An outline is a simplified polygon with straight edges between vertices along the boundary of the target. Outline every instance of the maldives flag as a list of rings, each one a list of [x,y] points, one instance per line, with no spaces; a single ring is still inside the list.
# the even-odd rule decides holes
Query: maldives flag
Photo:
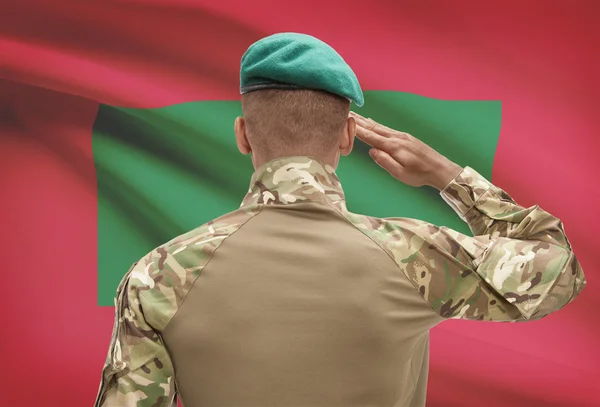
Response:
[[[335,47],[355,71],[365,92],[365,107],[356,111],[394,128],[411,133],[461,165],[473,167],[526,207],[536,204],[560,218],[588,279],[588,286],[572,305],[540,321],[512,324],[448,321],[433,329],[428,406],[460,406],[600,406],[595,390],[600,376],[599,322],[600,291],[594,284],[600,264],[595,252],[600,230],[596,177],[600,175],[597,139],[599,8],[594,1],[486,3],[474,2],[305,1],[290,3],[263,0],[213,2],[196,0],[26,1],[3,6],[0,16],[0,157],[2,231],[0,235],[4,268],[1,321],[2,383],[0,406],[92,406],[110,339],[114,313],[112,305],[117,284],[132,263],[166,240],[237,208],[247,190],[253,169],[250,160],[236,152],[232,120],[242,112],[239,101],[239,61],[247,46],[266,35],[287,31],[311,34]],[[356,151],[342,160],[338,170],[350,211],[384,217],[414,217],[469,233],[469,229],[431,188],[412,188],[399,183],[370,161],[365,144],[357,142]]]

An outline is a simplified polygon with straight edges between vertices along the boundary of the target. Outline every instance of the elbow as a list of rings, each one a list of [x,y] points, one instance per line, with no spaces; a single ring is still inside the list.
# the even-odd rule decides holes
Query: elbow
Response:
[[[567,258],[554,283],[547,292],[540,303],[538,309],[528,319],[540,319],[548,315],[561,309],[574,300],[581,292],[584,288],[587,282],[580,264],[573,252],[569,251]]]
[[[573,252],[569,252],[569,256],[559,278],[552,291],[556,291],[556,294],[560,300],[561,308],[574,300],[581,292],[587,283],[582,267]]]
[[[567,263],[566,267],[570,280],[570,284],[572,288],[572,293],[571,297],[565,304],[565,305],[575,299],[579,295],[586,285],[587,281],[580,263],[572,252],[570,258]]]

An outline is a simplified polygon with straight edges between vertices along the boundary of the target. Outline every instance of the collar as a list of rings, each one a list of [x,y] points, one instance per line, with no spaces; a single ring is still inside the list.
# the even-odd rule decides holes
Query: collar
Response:
[[[332,166],[323,163],[313,157],[305,156],[293,156],[280,158],[264,163],[256,170],[252,176],[249,190],[242,202],[241,207],[245,207],[253,205],[288,204],[306,201],[329,203],[345,211],[345,197],[339,180]]]

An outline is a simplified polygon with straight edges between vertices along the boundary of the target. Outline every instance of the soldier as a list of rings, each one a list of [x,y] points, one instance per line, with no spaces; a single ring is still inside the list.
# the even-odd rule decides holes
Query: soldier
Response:
[[[461,167],[414,137],[349,112],[351,101],[361,107],[364,97],[355,74],[336,51],[313,36],[285,33],[264,38],[248,48],[241,61],[241,86],[243,115],[235,120],[236,141],[242,154],[251,154],[255,172],[240,208],[161,245],[132,266],[117,289],[115,326],[95,406],[174,406],[178,393],[186,407],[217,406],[287,406],[306,407],[425,406],[430,329],[446,319],[455,318],[483,321],[522,321],[538,319],[562,308],[579,294],[587,282],[559,220],[536,205],[526,209],[470,167]],[[345,205],[344,194],[335,170],[340,156],[351,152],[355,135],[372,147],[371,158],[399,181],[415,187],[426,185],[439,189],[440,195],[469,226],[475,237],[415,219],[403,218],[380,219],[350,212]]]

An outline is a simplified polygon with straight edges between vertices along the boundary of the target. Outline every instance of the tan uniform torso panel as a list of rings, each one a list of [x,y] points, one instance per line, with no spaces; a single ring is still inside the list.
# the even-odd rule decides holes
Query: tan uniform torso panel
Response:
[[[441,320],[419,294],[394,262],[385,252],[334,209],[325,203],[308,203],[265,206],[261,212],[223,242],[197,280],[163,334],[164,340],[173,360],[178,388],[186,406],[409,406],[415,387],[425,389],[425,383],[418,383],[423,365],[427,367],[428,329]]]

